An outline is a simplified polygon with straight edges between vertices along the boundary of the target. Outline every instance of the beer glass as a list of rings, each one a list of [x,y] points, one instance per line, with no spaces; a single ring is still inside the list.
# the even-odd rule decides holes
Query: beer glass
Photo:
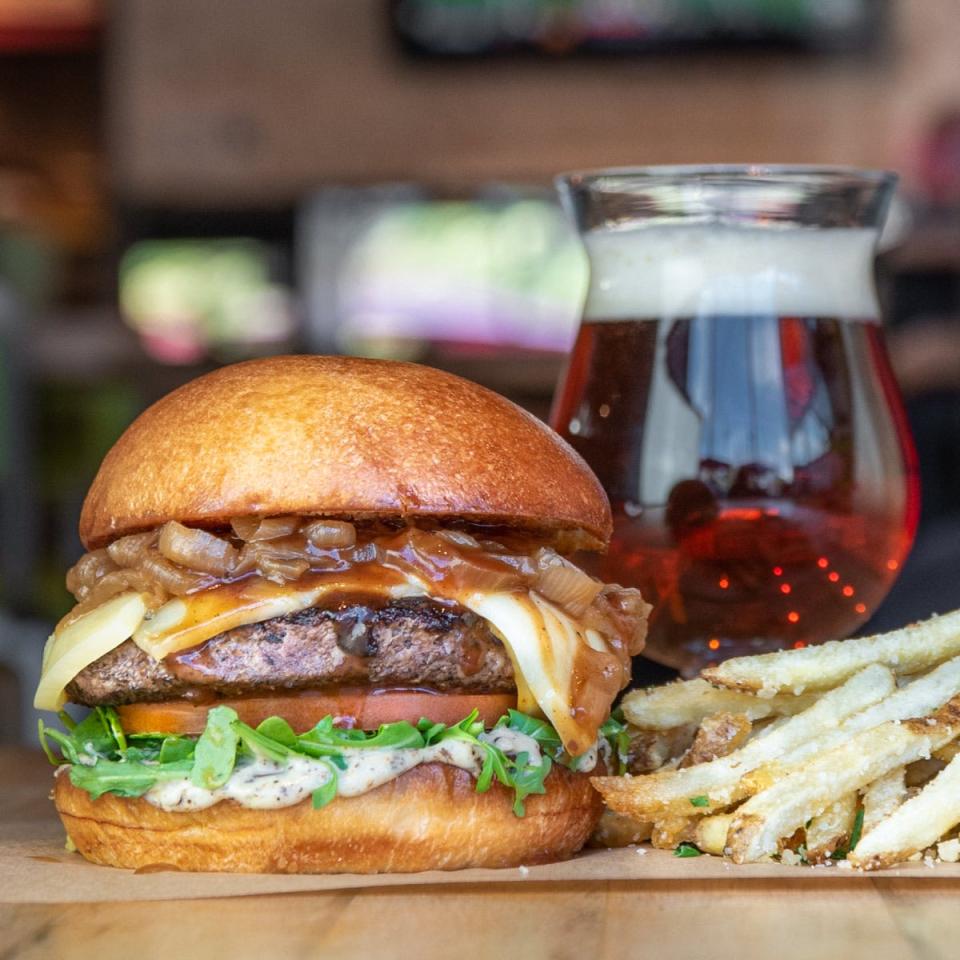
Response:
[[[591,566],[604,579],[638,587],[654,606],[645,655],[689,675],[717,659],[841,639],[863,623],[889,590],[913,541],[920,498],[912,444],[884,346],[874,281],[874,246],[896,179],[890,173],[830,168],[722,166],[606,170],[559,177],[561,197],[581,234],[592,269],[582,325],[554,403],[551,424],[587,459],[612,499],[615,530],[610,552]]]

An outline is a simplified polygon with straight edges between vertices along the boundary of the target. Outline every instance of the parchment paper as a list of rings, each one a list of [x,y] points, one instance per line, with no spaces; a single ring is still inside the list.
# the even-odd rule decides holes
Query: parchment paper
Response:
[[[11,817],[9,809],[0,826],[0,903],[54,903],[190,899],[428,884],[574,882],[586,884],[607,881],[660,881],[678,884],[678,893],[686,882],[770,879],[795,882],[798,892],[806,882],[843,880],[870,883],[872,878],[903,877],[960,881],[960,865],[911,863],[896,869],[866,874],[838,867],[786,867],[774,863],[738,866],[714,857],[680,858],[648,846],[586,851],[569,862],[524,868],[368,876],[348,875],[253,875],[184,873],[170,870],[137,874],[88,864],[78,855],[65,852],[63,829],[54,815],[38,817],[37,804],[50,805],[42,795],[34,796],[30,816]]]

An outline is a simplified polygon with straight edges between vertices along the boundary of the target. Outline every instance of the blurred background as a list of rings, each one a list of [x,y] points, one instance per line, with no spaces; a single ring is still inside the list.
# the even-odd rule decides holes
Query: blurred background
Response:
[[[543,416],[576,328],[587,265],[551,191],[552,174],[570,168],[634,164],[742,162],[828,163],[897,168],[903,182],[878,263],[891,351],[918,444],[924,496],[918,549],[872,627],[884,627],[960,605],[952,568],[960,538],[960,6],[953,0],[282,0],[0,0],[0,741],[25,736],[42,640],[71,603],[62,578],[82,551],[75,530],[83,496],[103,454],[135,415],[158,396],[217,364],[280,351],[342,352],[419,360],[486,383]]]

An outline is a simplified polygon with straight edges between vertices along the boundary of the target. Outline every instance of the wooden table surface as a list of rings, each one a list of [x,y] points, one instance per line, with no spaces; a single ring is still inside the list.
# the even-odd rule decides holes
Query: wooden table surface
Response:
[[[659,960],[776,958],[786,960],[803,957],[886,960],[890,958],[954,958],[960,949],[960,880],[916,880],[855,876],[850,879],[762,881],[739,879],[733,869],[729,880],[711,881],[499,884],[381,889],[187,901],[65,904],[0,904],[0,960],[75,958],[103,960],[188,960],[195,957],[254,958],[343,958],[402,957],[411,960],[466,958],[606,960],[610,958],[655,956]],[[0,818],[4,811],[4,787],[15,782],[22,799],[24,782],[36,788],[38,816],[44,816],[51,769],[40,755],[0,749]]]

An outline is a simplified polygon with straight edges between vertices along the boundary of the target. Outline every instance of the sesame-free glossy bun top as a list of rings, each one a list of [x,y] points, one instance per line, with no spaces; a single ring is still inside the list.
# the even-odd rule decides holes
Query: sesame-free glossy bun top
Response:
[[[503,397],[456,376],[414,364],[339,357],[284,356],[230,365],[190,382],[158,401],[134,421],[107,455],[83,505],[79,534],[88,550],[173,519],[189,525],[217,527],[236,517],[296,514],[356,519],[451,519],[516,526],[566,546],[601,547],[612,532],[609,504],[602,488],[584,461],[548,427]]]

